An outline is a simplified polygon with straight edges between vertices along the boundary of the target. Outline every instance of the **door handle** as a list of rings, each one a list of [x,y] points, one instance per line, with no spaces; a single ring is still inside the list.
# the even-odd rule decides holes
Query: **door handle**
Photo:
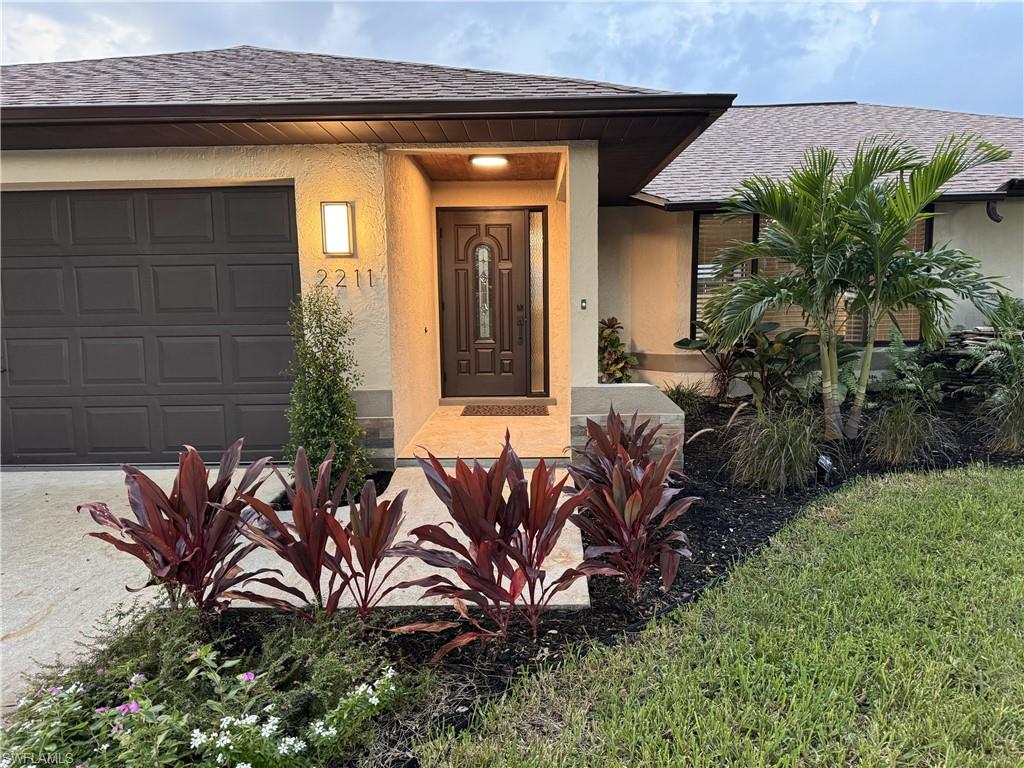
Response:
[[[517,319],[518,331],[518,344],[523,346],[524,342],[524,332],[525,320],[524,316],[520,314]]]

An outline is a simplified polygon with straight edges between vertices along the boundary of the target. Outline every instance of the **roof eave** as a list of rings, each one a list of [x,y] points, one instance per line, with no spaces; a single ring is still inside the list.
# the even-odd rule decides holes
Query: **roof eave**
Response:
[[[709,211],[718,209],[727,202],[725,198],[675,201],[653,194],[640,192],[631,196],[631,199],[643,204],[656,207],[668,211]],[[937,198],[935,202],[983,202],[991,200],[1002,200],[1009,196],[1024,195],[1024,179],[1011,179],[997,190],[969,192],[960,192],[943,194]]]
[[[734,94],[632,94],[628,95],[536,98],[497,98],[448,100],[334,101],[266,103],[99,105],[2,106],[0,121],[6,125],[64,125],[96,123],[327,120],[366,119],[390,120],[447,118],[546,117],[593,116],[597,114],[654,114],[687,111],[722,111],[731,104]]]

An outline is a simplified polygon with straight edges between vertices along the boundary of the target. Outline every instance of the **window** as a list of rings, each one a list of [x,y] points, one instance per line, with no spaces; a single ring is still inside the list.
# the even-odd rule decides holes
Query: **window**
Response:
[[[789,263],[776,259],[765,259],[739,268],[727,278],[715,278],[717,256],[721,250],[729,246],[732,241],[757,241],[761,223],[757,217],[742,217],[726,221],[722,214],[695,212],[693,285],[691,296],[691,337],[696,337],[696,321],[703,320],[707,301],[721,286],[736,282],[754,272],[773,278],[786,272]],[[793,328],[806,327],[807,323],[799,307],[787,307],[780,310],[765,312],[764,321],[779,323],[779,331]],[[919,341],[921,337],[920,318],[916,310],[909,308],[895,313],[906,341]],[[840,319],[840,328],[848,342],[864,344],[866,330],[863,316],[845,316],[845,310]],[[908,245],[916,250],[931,248],[931,220],[919,223]],[[879,324],[877,339],[879,343],[889,342],[892,322],[886,317]]]
[[[696,321],[704,320],[706,302],[723,286],[737,282],[750,274],[749,264],[737,268],[732,275],[724,278],[715,277],[718,267],[716,260],[719,252],[735,240],[752,241],[755,237],[753,217],[744,217],[728,220],[719,215],[696,212],[694,228],[694,246],[693,284],[691,310],[691,337],[697,337]]]
[[[478,339],[492,339],[492,311],[491,288],[492,249],[486,245],[482,244],[477,246],[474,252],[476,271],[476,298],[478,327],[477,332]]]

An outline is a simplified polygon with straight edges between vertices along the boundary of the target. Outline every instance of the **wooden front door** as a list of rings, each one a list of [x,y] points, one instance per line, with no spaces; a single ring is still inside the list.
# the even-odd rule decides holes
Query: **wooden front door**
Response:
[[[438,210],[439,235],[442,375],[444,395],[449,397],[526,395],[528,391],[529,293],[527,215],[525,210]]]

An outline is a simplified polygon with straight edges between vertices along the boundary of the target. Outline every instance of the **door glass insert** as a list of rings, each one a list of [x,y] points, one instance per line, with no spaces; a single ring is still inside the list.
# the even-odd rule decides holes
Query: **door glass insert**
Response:
[[[476,268],[476,290],[477,320],[478,324],[477,333],[479,339],[489,339],[493,338],[492,329],[492,290],[492,250],[488,245],[482,244],[477,246],[474,253]]]

